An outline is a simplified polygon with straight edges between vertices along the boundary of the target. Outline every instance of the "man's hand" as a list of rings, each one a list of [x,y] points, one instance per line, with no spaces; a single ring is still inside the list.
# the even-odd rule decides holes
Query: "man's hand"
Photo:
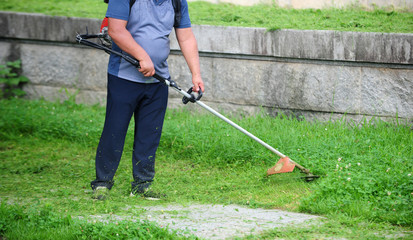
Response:
[[[133,38],[129,31],[126,29],[127,21],[112,18],[108,18],[108,33],[114,42],[124,51],[128,53],[138,60],[140,64],[139,72],[141,72],[145,77],[149,77],[155,75],[155,71],[153,63],[151,59],[147,53]]]
[[[150,77],[154,75],[155,73],[154,65],[149,56],[148,56],[144,59],[139,60],[140,66],[139,72],[140,72],[146,77]]]
[[[198,92],[200,89],[203,93],[204,91],[204,84],[202,80],[201,76],[193,76],[195,75],[192,76],[193,90],[194,92]]]

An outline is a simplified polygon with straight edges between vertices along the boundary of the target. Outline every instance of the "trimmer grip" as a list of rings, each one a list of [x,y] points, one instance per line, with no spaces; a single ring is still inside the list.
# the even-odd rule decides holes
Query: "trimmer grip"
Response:
[[[198,95],[195,99],[195,96],[191,93],[193,92],[193,88],[192,87],[186,92],[191,95],[191,98],[189,98],[185,96],[182,98],[182,102],[185,104],[188,104],[186,103],[190,102],[194,103],[202,98],[203,93],[201,89],[199,89],[198,94]]]

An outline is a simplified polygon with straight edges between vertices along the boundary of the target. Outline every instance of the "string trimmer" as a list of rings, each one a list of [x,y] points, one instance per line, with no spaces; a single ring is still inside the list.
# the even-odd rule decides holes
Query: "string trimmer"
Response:
[[[221,119],[268,149],[277,155],[281,158],[272,168],[268,169],[267,174],[268,175],[291,172],[294,170],[295,166],[301,170],[305,175],[304,179],[307,181],[312,181],[320,176],[318,176],[311,174],[310,170],[305,168],[263,141],[238,125],[213,109],[201,101],[200,100],[202,96],[202,92],[201,89],[196,97],[192,91],[192,87],[186,92],[179,87],[173,80],[168,80],[156,74],[153,77],[172,88],[183,96],[182,100],[184,104],[191,102],[197,104]],[[128,55],[115,51],[104,45],[102,39],[107,41],[108,37],[106,33],[102,33],[91,35],[87,34],[79,34],[75,37],[78,43],[104,51],[109,54],[114,54],[121,57],[133,65],[137,68],[140,68],[139,61]],[[101,40],[101,44],[99,44],[86,39],[96,38]]]

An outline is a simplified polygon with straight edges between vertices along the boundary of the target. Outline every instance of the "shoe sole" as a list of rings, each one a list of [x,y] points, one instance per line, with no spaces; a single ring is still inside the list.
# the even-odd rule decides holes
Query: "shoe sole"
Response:
[[[138,194],[138,196],[140,196],[147,200],[155,201],[159,201],[162,199],[160,198],[150,197],[146,197]],[[130,193],[130,197],[135,197],[136,195],[132,193]]]
[[[148,197],[143,197],[147,200],[154,201],[159,201],[162,199],[158,198]]]

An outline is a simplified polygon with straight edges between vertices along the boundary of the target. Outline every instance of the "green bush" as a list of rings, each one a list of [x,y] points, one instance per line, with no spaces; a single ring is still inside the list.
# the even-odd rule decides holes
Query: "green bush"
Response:
[[[6,98],[21,97],[26,94],[21,88],[23,84],[29,82],[28,78],[19,74],[21,67],[21,61],[17,60],[12,62],[8,62],[4,65],[0,65],[0,98]]]

